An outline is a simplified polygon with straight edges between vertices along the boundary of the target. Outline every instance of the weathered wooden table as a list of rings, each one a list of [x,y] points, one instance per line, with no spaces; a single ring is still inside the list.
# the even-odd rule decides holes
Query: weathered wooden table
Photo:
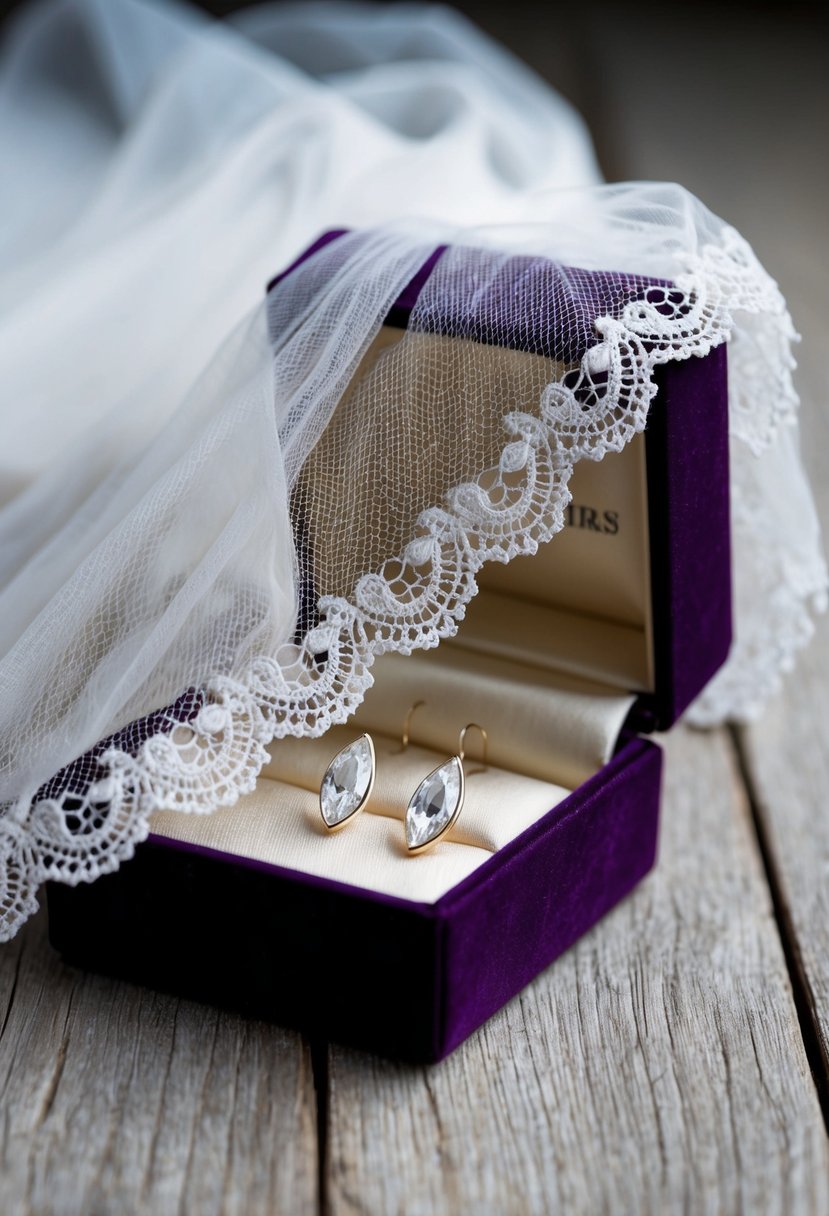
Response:
[[[64,968],[47,946],[43,915],[0,953],[0,1213],[19,1213],[325,1213],[424,1214],[829,1212],[829,632],[828,621],[782,696],[757,727],[702,734],[679,728],[666,740],[667,778],[659,868],[635,894],[441,1066],[401,1067],[275,1028]],[[525,5],[474,13],[578,102],[595,132],[608,177],[679,179],[741,229],[782,284],[804,337],[800,375],[807,456],[825,519],[829,519],[829,404],[823,334],[829,313],[827,92],[822,40],[795,7],[788,18],[737,16],[695,5],[671,16],[636,6],[636,21],[602,2],[564,22]]]

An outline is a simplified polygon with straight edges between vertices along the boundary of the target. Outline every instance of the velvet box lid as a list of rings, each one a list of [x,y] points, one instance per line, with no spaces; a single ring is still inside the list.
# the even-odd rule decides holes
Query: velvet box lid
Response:
[[[732,641],[731,566],[729,511],[729,453],[727,435],[726,347],[721,345],[703,359],[693,359],[682,365],[670,363],[656,369],[660,392],[649,415],[645,438],[647,450],[650,561],[653,572],[653,690],[639,695],[629,724],[637,733],[668,729],[724,663]],[[478,295],[474,313],[464,312],[463,331],[482,343],[547,353],[551,329],[563,335],[562,357],[575,363],[596,338],[593,319],[611,299],[617,309],[649,284],[666,285],[664,281],[567,268],[561,292],[555,276],[551,292],[548,279],[561,273],[543,259],[524,255],[509,257],[485,293]],[[447,248],[438,246],[390,308],[385,324],[405,329],[426,282]],[[269,292],[320,250],[348,234],[348,228],[326,231],[268,285]],[[447,335],[456,328],[450,313],[437,322]],[[508,298],[508,307],[490,307],[493,294]],[[566,329],[559,318],[568,312]]]
[[[731,637],[726,348],[718,347],[705,356],[657,368],[658,389],[645,428],[653,663],[653,686],[637,692],[611,759],[569,795],[434,902],[414,901],[234,852],[225,833],[221,847],[154,832],[121,870],[86,887],[49,886],[50,936],[67,961],[266,1017],[393,1056],[430,1062],[446,1055],[634,887],[655,858],[662,753],[640,734],[669,727],[724,661]],[[532,320],[523,330],[482,328],[476,341],[528,348],[554,319],[525,303],[537,273],[547,273],[537,259],[512,259],[507,273],[526,296],[519,315]],[[573,327],[574,358],[589,338],[589,320],[609,286],[607,276],[570,271],[567,289],[580,285],[585,297],[583,333]],[[438,248],[396,301],[386,324],[403,328],[443,250]],[[198,700],[185,693],[174,716],[186,722]],[[343,233],[328,233],[302,256],[302,261]],[[130,737],[135,748],[147,734],[139,723]],[[643,282],[630,280],[631,297]]]

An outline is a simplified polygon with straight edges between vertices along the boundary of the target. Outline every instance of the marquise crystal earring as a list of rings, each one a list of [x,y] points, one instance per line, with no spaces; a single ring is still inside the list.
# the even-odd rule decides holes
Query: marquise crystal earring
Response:
[[[449,831],[460,815],[465,799],[464,746],[469,729],[478,729],[483,739],[483,763],[485,769],[488,744],[487,732],[476,723],[469,723],[460,733],[457,753],[432,771],[420,784],[411,799],[407,808],[405,820],[406,845],[410,854],[415,855],[426,851],[435,845]]]
[[[338,831],[363,809],[371,795],[375,778],[375,753],[373,741],[369,734],[365,733],[357,739],[340,750],[330,762],[321,783],[319,799],[321,815],[326,828],[331,832]]]

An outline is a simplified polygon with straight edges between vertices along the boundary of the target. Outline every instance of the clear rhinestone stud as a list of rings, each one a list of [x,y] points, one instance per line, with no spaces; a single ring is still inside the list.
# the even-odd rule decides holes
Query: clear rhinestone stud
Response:
[[[331,761],[323,778],[320,789],[320,809],[323,821],[330,831],[336,831],[364,807],[373,787],[375,774],[375,754],[372,738],[364,733],[360,738],[343,748]]]
[[[406,840],[409,851],[415,853],[424,851],[436,843],[451,827],[459,815],[464,799],[464,779],[462,763],[459,756],[454,756],[429,774],[418,787],[408,805],[405,822]]]

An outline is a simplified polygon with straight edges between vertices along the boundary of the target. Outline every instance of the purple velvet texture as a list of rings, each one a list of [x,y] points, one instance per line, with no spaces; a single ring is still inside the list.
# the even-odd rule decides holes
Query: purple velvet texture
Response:
[[[401,292],[385,319],[385,323],[405,329],[431,274],[440,259],[454,286],[445,307],[431,302],[416,319],[420,330],[533,353],[568,363],[578,363],[587,349],[601,340],[593,322],[599,315],[619,316],[625,304],[652,289],[670,288],[668,281],[617,272],[593,271],[557,264],[543,257],[528,255],[505,255],[496,250],[478,249],[471,253],[462,247],[438,246]],[[300,266],[312,259],[317,253],[349,233],[340,228],[323,234],[268,285],[268,294]],[[319,272],[325,274],[328,269],[324,263]],[[272,329],[272,339],[277,340],[278,332]]]
[[[657,369],[659,392],[651,408],[646,433],[654,637],[655,693],[640,697],[630,724],[638,731],[669,728],[723,664],[729,652],[732,634],[727,356],[724,344],[702,359],[694,358]]]
[[[652,866],[656,844],[662,752],[652,743],[632,739],[606,767],[434,905],[412,903],[249,860],[152,837],[129,865],[87,887],[49,886],[51,940],[69,962],[292,1025],[397,1058],[427,1063],[444,1057],[617,903]]]

